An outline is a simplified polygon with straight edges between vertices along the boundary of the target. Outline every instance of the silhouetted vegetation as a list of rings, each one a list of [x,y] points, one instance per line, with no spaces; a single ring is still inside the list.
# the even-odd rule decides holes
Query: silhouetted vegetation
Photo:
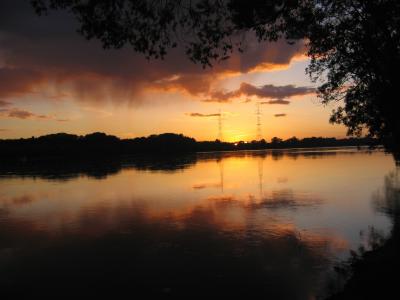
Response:
[[[366,128],[371,136],[378,137],[390,147],[395,148],[400,145],[400,119],[396,108],[397,90],[400,83],[398,73],[400,66],[400,17],[400,2],[395,0],[326,0],[266,1],[262,0],[252,1],[231,0],[225,1],[210,0],[188,1],[151,1],[141,0],[135,1],[31,0],[38,14],[46,14],[52,9],[65,9],[75,15],[80,23],[79,32],[88,38],[97,38],[102,42],[104,47],[120,48],[127,44],[132,46],[135,51],[145,54],[149,58],[162,58],[173,48],[180,46],[192,61],[199,62],[204,66],[210,66],[216,61],[228,59],[233,51],[237,50],[241,52],[245,50],[245,34],[249,34],[251,40],[256,37],[258,41],[276,41],[284,38],[290,43],[299,40],[307,40],[307,54],[311,60],[307,71],[313,80],[320,84],[318,91],[323,103],[343,101],[344,105],[340,105],[332,114],[331,122],[342,123],[348,127],[349,134],[361,135],[362,128]]]
[[[214,141],[202,141],[198,142],[193,138],[187,137],[181,134],[174,134],[170,133],[130,139],[119,139],[118,137],[97,132],[83,136],[63,133],[53,134],[42,136],[36,138],[0,140],[0,154],[2,160],[7,160],[11,158],[16,158],[24,160],[28,160],[32,158],[38,159],[42,158],[49,159],[53,157],[94,157],[114,155],[149,154],[153,154],[162,155],[174,153],[187,153],[213,151],[224,151],[247,150],[291,148],[308,147],[326,147],[349,146],[376,145],[377,141],[370,138],[351,138],[341,139],[316,137],[306,138],[300,140],[294,137],[286,140],[277,138],[273,138],[269,144],[266,140],[246,142],[242,141],[235,143],[222,142],[218,140]]]

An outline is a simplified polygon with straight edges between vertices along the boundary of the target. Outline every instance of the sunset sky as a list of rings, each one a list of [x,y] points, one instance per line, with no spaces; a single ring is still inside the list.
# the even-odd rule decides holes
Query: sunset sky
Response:
[[[59,132],[82,134],[100,131],[126,138],[166,132],[182,133],[200,140],[215,140],[218,136],[218,113],[222,114],[223,139],[227,141],[250,140],[256,138],[256,102],[261,103],[262,136],[268,140],[275,136],[283,138],[317,136],[345,137],[345,127],[327,123],[333,107],[321,105],[314,92],[315,85],[304,72],[309,60],[304,56],[305,47],[302,41],[292,46],[282,41],[271,44],[259,44],[248,37],[245,54],[234,54],[231,59],[206,69],[189,61],[180,49],[170,52],[166,59],[149,61],[128,47],[118,50],[103,50],[98,41],[88,41],[76,33],[77,23],[72,16],[64,12],[52,12],[46,18],[35,15],[27,0],[1,0],[0,5],[0,138],[12,138],[27,137]]]

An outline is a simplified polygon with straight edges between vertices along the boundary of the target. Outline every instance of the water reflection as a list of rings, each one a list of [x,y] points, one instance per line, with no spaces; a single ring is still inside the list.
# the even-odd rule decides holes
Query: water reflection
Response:
[[[88,159],[70,161],[63,159],[37,160],[31,161],[7,162],[3,161],[0,165],[0,177],[7,177],[13,176],[24,177],[35,177],[53,180],[64,180],[73,179],[83,175],[97,179],[103,179],[110,175],[116,174],[122,170],[131,168],[139,170],[170,172],[182,171],[193,166],[202,161],[215,161],[219,163],[221,182],[223,182],[223,159],[233,158],[259,157],[259,174],[262,180],[262,169],[263,161],[267,158],[277,161],[283,159],[291,159],[296,160],[298,157],[316,159],[316,158],[340,155],[353,155],[356,153],[354,147],[341,147],[343,148],[300,149],[253,151],[215,152],[209,152],[193,154],[184,154],[177,156],[156,156],[140,155],[121,157],[115,157],[87,160]],[[362,152],[366,154],[372,154],[371,150],[363,148]]]
[[[63,289],[111,287],[125,288],[134,293],[185,295],[219,293],[229,295],[260,293],[274,299],[311,299],[317,295],[323,295],[324,284],[335,259],[345,256],[349,248],[359,244],[359,231],[372,224],[385,231],[391,226],[385,215],[375,215],[370,206],[370,195],[380,186],[382,178],[393,166],[393,159],[382,152],[359,151],[348,149],[311,152],[256,152],[200,154],[171,159],[133,161],[127,159],[113,165],[96,163],[103,175],[92,176],[94,171],[86,165],[45,166],[44,171],[38,166],[25,166],[18,169],[9,167],[0,180],[0,284],[2,288],[41,291],[43,286]]]
[[[253,285],[257,292],[262,291],[270,296],[283,296],[288,299],[307,299],[314,290],[320,269],[328,262],[325,253],[329,242],[325,237],[309,235],[299,236],[293,227],[283,224],[265,232],[260,232],[251,223],[239,228],[224,228],[215,212],[209,209],[197,208],[181,217],[167,216],[160,218],[152,218],[141,208],[130,206],[122,206],[111,210],[101,209],[81,211],[75,223],[80,228],[78,233],[65,223],[63,230],[55,234],[42,229],[39,224],[9,220],[7,227],[1,227],[2,244],[8,244],[7,253],[12,262],[19,264],[19,268],[15,270],[12,265],[2,267],[9,283],[38,288],[43,281],[51,286],[66,285],[70,287],[80,286],[80,283],[100,285],[121,285],[142,291],[149,290],[142,285],[151,285],[152,292],[163,292],[166,287],[172,294],[187,292],[185,285],[189,284],[202,288],[224,291],[226,285],[232,285],[226,293],[231,294],[239,292],[243,286]]]
[[[361,236],[364,240],[364,244],[354,251],[349,259],[340,263],[337,267],[338,279],[341,280],[345,279],[344,288],[335,291],[328,300],[355,299],[391,299],[394,295],[398,294],[398,275],[400,264],[399,252],[400,248],[400,173],[399,164],[394,171],[390,171],[384,178],[383,186],[373,193],[372,198],[372,203],[376,211],[389,217],[392,222],[390,233],[377,230],[373,227],[370,227],[367,233],[362,232]]]
[[[137,156],[108,158],[104,159],[95,158],[91,160],[78,160],[66,161],[62,159],[29,161],[11,162],[7,164],[3,162],[0,166],[0,176],[5,177],[17,176],[20,177],[33,177],[42,178],[50,180],[67,180],[76,178],[81,176],[85,176],[96,179],[105,179],[107,176],[116,174],[124,169],[130,169],[149,171],[176,172],[192,166],[197,162],[197,154],[187,154],[178,156],[151,156],[139,155]]]
[[[376,210],[392,217],[393,222],[398,222],[400,217],[400,166],[395,169],[395,170],[390,172],[389,174],[385,176],[383,188],[379,189],[373,196],[374,204]]]

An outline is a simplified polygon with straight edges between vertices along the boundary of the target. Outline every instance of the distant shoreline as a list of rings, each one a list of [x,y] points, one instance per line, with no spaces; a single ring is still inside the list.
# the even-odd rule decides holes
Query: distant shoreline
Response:
[[[311,150],[309,149],[318,150],[318,149],[325,150],[336,150],[349,148],[350,149],[355,149],[359,148],[364,149],[379,150],[383,150],[385,146],[378,144],[376,145],[368,145],[346,146],[321,146],[299,147],[277,148],[250,149],[247,149],[219,151],[202,151],[194,152],[199,154],[204,153],[211,153],[215,152],[216,153],[225,152],[256,151],[276,150],[280,151],[295,150],[299,152],[299,153],[306,152],[302,150]]]
[[[275,150],[294,149],[360,147],[367,146],[371,146],[375,147],[379,145],[377,140],[370,138],[348,138],[342,139],[315,137],[300,139],[294,137],[286,140],[275,137],[269,142],[264,140],[247,142],[242,141],[234,143],[224,142],[218,140],[212,141],[197,141],[193,138],[187,137],[181,134],[168,133],[131,139],[119,139],[118,137],[97,132],[83,136],[61,133],[23,139],[12,139],[0,140],[0,161],[15,160],[27,160],[61,158],[88,158],[112,156],[123,156],[140,154],[159,155],[167,155],[182,153],[202,153],[228,151],[253,150]]]

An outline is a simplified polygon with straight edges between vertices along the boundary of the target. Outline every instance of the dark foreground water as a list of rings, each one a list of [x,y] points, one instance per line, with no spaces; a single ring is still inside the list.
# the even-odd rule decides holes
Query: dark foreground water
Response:
[[[143,294],[177,295],[194,296],[200,294],[211,296],[216,294],[249,296],[256,293],[267,299],[313,299],[324,296],[331,291],[334,277],[333,266],[348,257],[349,250],[368,245],[371,228],[386,236],[391,230],[391,220],[382,211],[376,209],[376,199],[381,198],[385,177],[396,172],[393,157],[383,152],[345,148],[337,149],[246,152],[201,154],[169,158],[148,158],[72,163],[63,162],[39,163],[31,165],[1,166],[0,175],[0,290],[15,293],[45,293],[51,291],[55,297],[71,291],[97,293],[106,290],[115,293],[128,292],[131,299]]]

